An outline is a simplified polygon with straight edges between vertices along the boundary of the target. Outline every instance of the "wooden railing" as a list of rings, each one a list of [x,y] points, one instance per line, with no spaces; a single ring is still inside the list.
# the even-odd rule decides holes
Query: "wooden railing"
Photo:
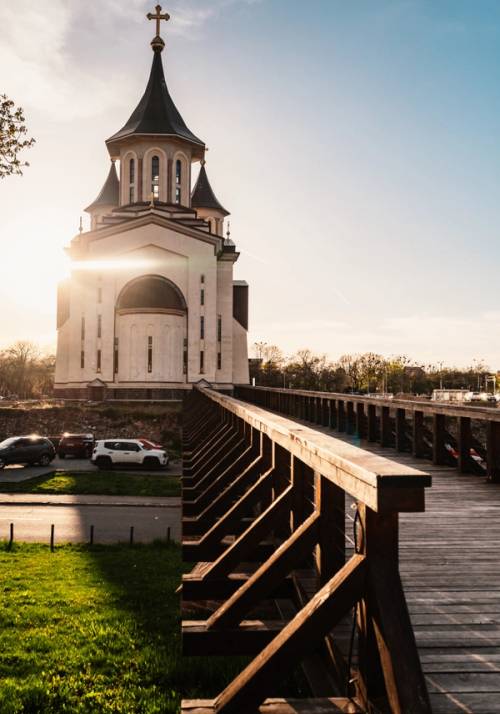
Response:
[[[182,580],[183,609],[189,613],[210,611],[206,619],[183,621],[183,652],[188,655],[247,655],[254,658],[215,700],[183,701],[182,712],[193,714],[237,714],[261,712],[272,714],[385,711],[401,714],[428,713],[431,709],[400,578],[398,563],[398,513],[424,511],[424,490],[432,483],[428,475],[257,407],[206,388],[197,388],[185,400],[183,435],[184,441],[183,491],[183,558],[195,566]],[[300,664],[311,691],[309,700],[272,699]]]
[[[236,396],[249,402],[292,417],[311,422],[373,442],[378,442],[383,446],[396,448],[399,452],[408,452],[418,458],[430,458],[434,464],[456,466],[461,473],[475,473],[486,476],[490,482],[500,482],[500,409],[466,406],[419,400],[380,399],[375,397],[336,393],[243,386],[238,386],[235,391]]]

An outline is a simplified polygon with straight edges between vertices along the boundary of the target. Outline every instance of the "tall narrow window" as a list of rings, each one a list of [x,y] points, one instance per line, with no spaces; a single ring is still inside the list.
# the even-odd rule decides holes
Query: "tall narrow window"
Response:
[[[81,340],[83,341],[85,338],[85,318],[86,317],[82,316],[81,321]]]
[[[102,287],[98,287],[97,294],[97,300],[98,304],[101,304],[102,302]]]
[[[129,162],[129,203],[133,203],[135,198],[135,161],[132,157]]]
[[[151,160],[151,192],[154,199],[159,199],[159,184],[160,164],[160,160],[158,156],[153,156]]]
[[[204,316],[201,316],[200,319],[200,339],[204,339],[205,335],[205,320]]]
[[[80,362],[81,368],[82,370],[85,366],[85,354],[84,350],[81,350],[80,357]]]
[[[153,352],[153,338],[152,336],[148,336],[148,373],[152,373]]]
[[[221,352],[218,352],[217,357],[217,369],[220,370],[222,369],[222,356]]]
[[[97,317],[97,337],[100,338],[102,337],[102,315],[99,314]]]
[[[118,373],[119,365],[119,338],[115,338],[114,343],[114,373],[116,374]]]
[[[203,306],[205,303],[205,290],[202,288],[200,291],[200,304]]]
[[[101,351],[99,348],[97,351],[97,362],[96,371],[99,372],[101,371]]]
[[[188,342],[187,338],[184,338],[183,345],[183,373],[187,375],[188,357]]]
[[[205,276],[203,273],[200,277],[200,281],[202,284],[205,283]]]
[[[176,159],[175,182],[175,201],[177,204],[181,204],[181,195],[182,173],[182,163],[180,159]]]
[[[200,351],[200,373],[203,373],[204,371],[204,350]]]
[[[217,341],[220,343],[222,340],[222,317],[220,314],[217,319]]]

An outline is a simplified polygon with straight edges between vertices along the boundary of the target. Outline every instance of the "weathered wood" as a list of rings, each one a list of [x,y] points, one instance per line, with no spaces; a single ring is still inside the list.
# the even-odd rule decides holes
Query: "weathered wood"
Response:
[[[489,481],[495,483],[500,483],[500,423],[489,420],[487,424],[487,476]]]
[[[259,600],[270,595],[277,586],[295,567],[299,567],[310,553],[318,538],[319,513],[315,512],[281,545],[269,560],[262,564],[254,574],[207,620],[207,629],[222,629],[237,625],[241,620]]]
[[[356,404],[356,423],[355,432],[358,438],[362,439],[366,438],[367,434],[366,416],[365,414],[364,405],[361,401]]]
[[[220,631],[207,629],[205,621],[196,620],[192,621],[182,621],[182,652],[184,656],[232,656],[257,655],[280,634],[286,623],[279,621],[272,621],[264,622],[260,620],[252,620],[244,621],[238,626],[232,629],[226,628],[222,637]]]
[[[353,699],[343,698],[331,697],[333,698],[318,698],[303,700],[270,698],[265,700],[254,712],[254,714],[334,714],[337,712],[341,712],[345,714],[358,714],[363,711]],[[216,700],[191,700],[183,702],[182,707],[181,714],[217,714]]]
[[[395,427],[395,442],[396,450],[402,452],[406,450],[407,443],[406,430],[406,412],[404,408],[399,408],[396,410]]]
[[[458,417],[458,432],[457,436],[458,448],[458,469],[460,473],[466,473],[470,471],[471,467],[471,460],[470,451],[472,443],[471,419],[468,417]]]
[[[204,579],[203,575],[195,573],[183,574],[181,590],[182,596],[184,602],[195,601],[206,601],[211,600],[216,601],[225,600],[229,598],[243,585],[248,581],[249,575],[245,574],[235,573],[219,579]],[[295,590],[295,584],[292,578],[285,578],[274,588],[270,594],[274,598],[290,599],[294,596]]]
[[[412,430],[412,453],[415,458],[421,458],[425,455],[424,434],[424,413],[421,411],[413,411]]]
[[[329,581],[337,571],[341,569],[345,563],[345,492],[333,483],[316,472],[315,477],[315,486],[316,508],[320,516],[318,544],[316,548],[316,564],[319,584],[322,585]]]
[[[375,404],[368,404],[367,409],[367,438],[369,442],[373,442],[377,441],[378,437],[377,419],[376,406]]]
[[[296,652],[304,654],[314,651],[325,636],[361,596],[365,577],[364,556],[355,555],[310,601],[261,653],[253,662],[249,664],[219,696],[216,701],[217,711],[221,714],[237,714],[260,705],[265,698],[265,693],[276,679],[284,677],[289,670],[291,661],[296,663]]]
[[[448,457],[445,445],[445,415],[437,413],[433,415],[433,463],[436,465],[443,465],[448,463]]]
[[[356,424],[354,409],[354,403],[348,399],[347,404],[346,429],[348,434],[355,434]]]
[[[380,427],[380,436],[381,446],[386,447],[391,446],[393,441],[392,436],[392,427],[390,414],[390,410],[388,406],[381,406]]]
[[[274,500],[271,504],[233,544],[219,557],[214,562],[205,574],[205,578],[218,578],[233,572],[236,566],[243,561],[260,542],[286,517],[290,510],[292,486],[290,486]]]

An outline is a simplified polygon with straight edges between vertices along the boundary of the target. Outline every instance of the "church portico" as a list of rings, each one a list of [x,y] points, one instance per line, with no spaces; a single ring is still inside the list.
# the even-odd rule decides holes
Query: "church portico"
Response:
[[[106,142],[112,163],[106,182],[94,202],[86,210],[91,218],[91,230],[75,237],[67,250],[73,262],[72,278],[60,287],[58,298],[58,341],[55,390],[62,397],[84,398],[98,393],[108,399],[177,399],[187,388],[203,379],[220,389],[229,390],[235,382],[248,383],[247,328],[248,290],[233,280],[233,269],[239,255],[223,224],[229,213],[220,203],[210,185],[205,165],[205,144],[188,129],[167,90],[161,57],[164,44],[158,33],[152,42],[153,62],[145,93],[126,124]],[[191,168],[200,161],[197,181],[191,192]]]

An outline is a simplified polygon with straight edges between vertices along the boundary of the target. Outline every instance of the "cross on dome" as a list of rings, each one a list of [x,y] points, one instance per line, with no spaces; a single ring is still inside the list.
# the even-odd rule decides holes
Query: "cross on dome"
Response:
[[[169,21],[170,15],[167,13],[162,14],[161,12],[162,8],[161,5],[155,5],[155,13],[148,12],[146,16],[148,20],[156,20],[156,35],[152,41],[151,45],[154,51],[157,50],[162,51],[165,45],[163,40],[160,35],[160,24],[161,20]]]

